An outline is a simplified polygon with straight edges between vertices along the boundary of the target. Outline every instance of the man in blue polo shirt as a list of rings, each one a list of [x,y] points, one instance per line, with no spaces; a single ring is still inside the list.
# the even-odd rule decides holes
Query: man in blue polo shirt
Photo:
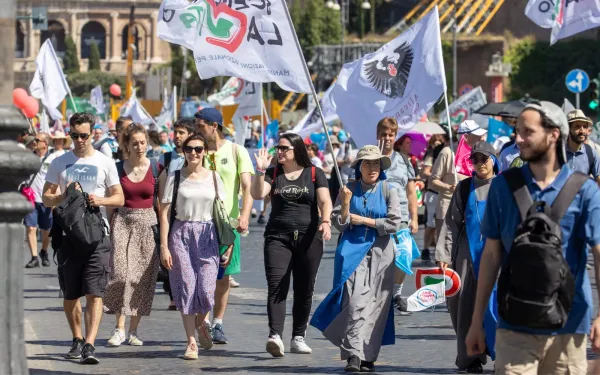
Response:
[[[574,171],[578,171],[590,175],[600,184],[600,161],[596,152],[590,145],[586,144],[588,137],[589,131],[592,127],[592,121],[586,117],[584,113],[579,109],[575,109],[567,114],[569,129],[569,134],[566,151],[567,159],[567,165]]]
[[[591,284],[586,270],[588,244],[594,253],[598,280],[600,272],[600,190],[593,180],[585,182],[560,222],[565,258],[575,279],[575,295],[566,325],[560,330],[539,330],[523,327],[514,327],[499,319],[496,341],[496,374],[586,374],[587,368],[586,349],[588,332],[595,351],[600,350],[600,319],[595,319],[591,327],[591,321],[593,306]],[[529,163],[520,168],[533,201],[544,201],[551,205],[572,172],[566,164],[565,145],[569,130],[566,117],[559,107],[549,102],[528,104],[519,117],[516,129],[517,135],[516,140],[522,160]],[[469,355],[483,353],[485,349],[485,337],[482,326],[484,315],[495,281],[511,247],[520,218],[519,210],[505,176],[501,175],[492,181],[480,232],[487,238],[481,263],[475,308],[466,344]]]

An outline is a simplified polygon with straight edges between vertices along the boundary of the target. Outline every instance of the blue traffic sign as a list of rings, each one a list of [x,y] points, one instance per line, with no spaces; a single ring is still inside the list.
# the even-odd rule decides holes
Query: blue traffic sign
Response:
[[[576,94],[581,93],[588,89],[590,82],[589,75],[584,71],[579,69],[575,69],[571,71],[566,75],[565,83],[568,90]]]

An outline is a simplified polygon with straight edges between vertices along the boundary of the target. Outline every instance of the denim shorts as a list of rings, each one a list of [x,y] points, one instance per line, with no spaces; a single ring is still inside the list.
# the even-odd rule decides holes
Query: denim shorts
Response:
[[[52,227],[52,208],[45,207],[43,203],[36,202],[34,210],[27,214],[24,219],[24,225],[27,227],[38,227],[42,230],[50,230]]]

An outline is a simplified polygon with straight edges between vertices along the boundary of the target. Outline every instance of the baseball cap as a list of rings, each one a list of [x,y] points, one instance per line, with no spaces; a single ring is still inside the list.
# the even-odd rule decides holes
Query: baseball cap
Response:
[[[223,125],[223,117],[220,111],[214,108],[208,107],[210,108],[203,108],[196,112],[194,116],[196,119],[200,119],[205,121],[209,123],[217,123],[221,131],[226,135],[230,135],[230,131],[225,127]]]
[[[567,114],[567,118],[568,122],[569,123],[577,121],[582,121],[587,122],[591,124],[592,123],[591,119],[586,116],[585,115],[583,111],[579,109],[576,109],[571,111]]]
[[[457,134],[472,134],[478,136],[482,136],[486,134],[487,130],[480,127],[475,121],[471,120],[465,120],[459,125],[458,129]]]
[[[473,147],[471,151],[471,155],[476,154],[474,153],[479,153],[489,157],[493,155],[495,155],[495,150],[491,144],[490,144],[485,141],[478,141]]]

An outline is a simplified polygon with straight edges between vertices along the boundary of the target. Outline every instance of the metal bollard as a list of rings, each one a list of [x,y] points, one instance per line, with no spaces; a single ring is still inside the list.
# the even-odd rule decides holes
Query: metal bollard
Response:
[[[27,121],[23,119],[17,109],[11,106],[0,106],[0,281],[0,334],[0,374],[15,375],[23,375],[28,374],[27,359],[25,353],[23,323],[24,314],[23,309],[24,232],[22,222],[25,215],[33,209],[31,203],[17,191],[18,185],[40,168],[40,160],[33,153],[17,146],[16,139],[20,133],[30,128]]]

